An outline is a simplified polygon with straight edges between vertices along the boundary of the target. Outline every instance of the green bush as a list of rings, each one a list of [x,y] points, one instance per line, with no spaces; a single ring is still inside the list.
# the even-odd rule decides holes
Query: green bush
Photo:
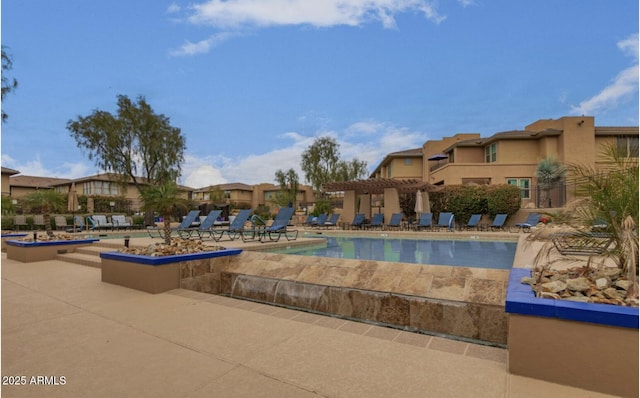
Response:
[[[506,185],[491,185],[487,186],[471,185],[452,185],[444,186],[442,190],[435,192],[429,193],[431,212],[438,215],[441,212],[451,212],[455,215],[457,224],[462,224],[466,223],[472,214],[488,214],[492,217],[500,213],[505,213],[509,215],[515,214],[521,207],[520,189],[516,186]]]
[[[318,199],[315,204],[314,210],[310,213],[312,214],[310,215],[317,216],[321,214],[328,214],[332,211],[332,206],[329,200],[325,199]]]

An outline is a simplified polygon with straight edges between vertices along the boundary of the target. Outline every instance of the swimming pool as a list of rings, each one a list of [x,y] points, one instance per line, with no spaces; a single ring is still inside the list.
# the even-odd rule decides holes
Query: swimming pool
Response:
[[[397,262],[438,265],[459,266],[478,268],[508,269],[512,267],[517,245],[516,241],[487,241],[475,239],[463,240],[433,240],[398,238],[342,237],[323,236],[326,240],[326,244],[309,247],[294,247],[277,250],[273,252],[310,256]]]

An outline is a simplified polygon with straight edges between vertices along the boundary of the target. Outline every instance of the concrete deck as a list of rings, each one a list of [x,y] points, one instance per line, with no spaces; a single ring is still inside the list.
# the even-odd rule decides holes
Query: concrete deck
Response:
[[[182,290],[153,295],[101,282],[100,269],[58,261],[23,263],[7,259],[2,253],[2,374],[4,383],[11,376],[24,376],[25,385],[1,386],[2,397],[366,397],[605,397],[606,395],[513,375],[507,372],[507,350],[407,332],[239,300]],[[60,385],[29,384],[37,381]]]

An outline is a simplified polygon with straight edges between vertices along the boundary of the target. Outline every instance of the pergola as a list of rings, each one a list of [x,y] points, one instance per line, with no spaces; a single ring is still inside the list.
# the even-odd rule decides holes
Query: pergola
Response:
[[[343,222],[348,222],[353,219],[356,213],[364,213],[366,217],[371,217],[371,194],[384,194],[384,214],[385,220],[390,220],[392,214],[401,211],[399,201],[399,194],[415,194],[420,190],[422,197],[422,201],[425,205],[424,211],[429,211],[429,197],[428,192],[438,191],[442,188],[419,179],[372,178],[364,180],[354,180],[342,182],[335,182],[323,184],[323,188],[325,192],[345,192],[342,218]]]
[[[323,184],[324,192],[341,192],[354,191],[359,194],[383,194],[385,190],[391,188],[396,189],[398,193],[416,193],[418,190],[430,192],[437,191],[440,187],[418,179],[404,179],[382,178],[374,178],[363,180],[355,180],[340,182],[335,182]]]

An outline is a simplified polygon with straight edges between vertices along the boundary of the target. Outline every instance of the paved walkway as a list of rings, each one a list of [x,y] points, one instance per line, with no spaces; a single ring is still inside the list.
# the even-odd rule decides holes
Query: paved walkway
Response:
[[[2,397],[393,397],[608,397],[600,394],[512,375],[506,371],[507,350],[395,330],[233,299],[182,290],[153,295],[100,282],[100,269],[57,261],[22,263],[7,259],[2,253],[2,382],[12,381],[9,377],[24,376],[25,385],[12,386],[2,385]],[[41,385],[46,382],[60,385]]]

